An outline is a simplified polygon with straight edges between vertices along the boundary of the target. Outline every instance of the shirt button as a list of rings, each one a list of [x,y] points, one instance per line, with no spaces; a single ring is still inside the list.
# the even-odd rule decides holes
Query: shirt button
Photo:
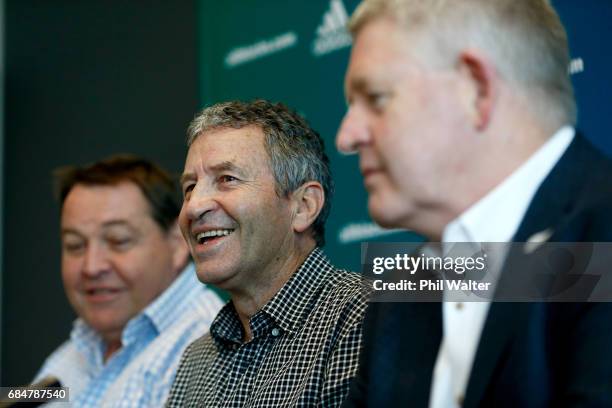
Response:
[[[462,310],[464,306],[463,303],[459,302],[455,304],[455,306],[457,310]]]
[[[271,332],[272,336],[277,337],[280,335],[280,330],[277,328],[273,328]]]

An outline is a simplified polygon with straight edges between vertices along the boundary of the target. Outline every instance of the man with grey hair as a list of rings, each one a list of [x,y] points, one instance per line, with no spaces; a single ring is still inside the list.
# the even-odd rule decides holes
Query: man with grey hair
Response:
[[[345,153],[358,152],[368,198],[369,213],[381,226],[411,229],[436,242],[604,242],[612,241],[612,193],[610,183],[612,164],[574,129],[576,109],[568,73],[569,57],[565,31],[554,9],[547,0],[363,0],[350,20],[354,43],[344,88],[350,105],[337,136],[337,147]],[[364,324],[364,347],[359,372],[351,387],[347,406],[385,406],[478,407],[612,406],[612,303],[534,303],[447,302],[441,303],[372,303]],[[509,256],[500,267],[499,285],[513,278],[507,271],[516,260]],[[517,258],[532,266],[535,253]]]
[[[239,406],[262,407],[307,406],[338,406],[347,394],[350,380],[356,372],[366,298],[356,274],[335,269],[326,259],[320,248],[324,243],[324,224],[329,211],[333,188],[328,161],[321,138],[301,117],[283,105],[257,100],[249,103],[237,102],[223,103],[204,109],[192,122],[188,130],[188,153],[182,178],[184,201],[179,220],[181,228],[195,262],[199,279],[228,291],[232,298],[215,319],[208,334],[193,343],[184,354],[167,405],[172,407],[197,406]]]

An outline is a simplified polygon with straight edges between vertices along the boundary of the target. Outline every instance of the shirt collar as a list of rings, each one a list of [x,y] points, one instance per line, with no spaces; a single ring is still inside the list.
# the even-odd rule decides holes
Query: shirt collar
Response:
[[[329,275],[333,272],[334,268],[329,262],[321,249],[315,248],[300,267],[274,297],[263,307],[262,312],[269,314],[284,331],[298,331],[307,319],[314,304],[313,300],[317,298],[324,285]]]
[[[184,300],[188,297],[195,296],[203,284],[198,279],[196,274],[194,265],[190,262],[174,281],[166,290],[144,309],[143,314],[149,318],[159,333],[165,331],[179,319],[185,313],[185,309],[189,303]]]
[[[71,339],[74,344],[76,349],[88,360],[90,366],[95,367],[102,367],[103,363],[103,356],[105,349],[104,343],[100,335],[87,324],[82,318],[78,318],[73,324],[73,328],[70,334]]]
[[[185,312],[185,308],[190,303],[184,301],[185,298],[194,295],[202,284],[197,279],[194,266],[190,262],[168,288],[141,312],[128,321],[122,333],[122,347],[131,344],[143,335],[145,330],[154,330],[156,335],[169,328]],[[96,348],[103,354],[105,346],[102,337],[82,319],[78,318],[74,323],[71,338],[78,349],[86,355],[91,355],[91,348]]]
[[[321,290],[329,275],[334,269],[325,256],[320,248],[315,248],[297,270],[269,302],[250,319],[254,337],[266,333],[276,326],[286,332],[297,332],[305,322],[314,305],[314,301]],[[232,302],[228,302],[221,311],[213,323],[210,330],[213,337],[218,340],[223,340],[238,343],[242,342],[242,327]]]
[[[481,199],[445,227],[443,234],[443,242],[507,242],[511,240],[518,228],[532,199],[538,188],[563,154],[575,136],[575,129],[569,126],[565,126],[560,129],[524,163],[508,177]],[[494,229],[491,226],[494,219]]]

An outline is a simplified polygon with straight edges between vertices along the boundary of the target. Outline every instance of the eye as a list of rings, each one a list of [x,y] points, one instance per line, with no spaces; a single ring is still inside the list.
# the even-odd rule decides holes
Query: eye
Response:
[[[373,110],[381,112],[385,107],[389,99],[389,93],[385,92],[371,92],[366,95],[367,103]]]
[[[107,238],[107,242],[110,248],[116,251],[122,252],[127,250],[132,247],[134,240],[130,237],[123,237],[119,236],[115,237],[111,236]]]
[[[141,235],[140,230],[132,225],[128,225],[127,222],[121,224],[113,225],[104,231],[103,238],[105,245],[112,251],[119,252],[123,252],[128,250],[135,246],[138,241],[138,239]]]
[[[196,184],[191,183],[190,184],[184,185],[183,188],[183,195],[186,199],[193,189],[195,185]]]
[[[63,243],[63,248],[65,252],[72,255],[76,255],[83,252],[85,248],[85,242],[83,241],[67,241]]]
[[[230,183],[238,181],[239,180],[235,177],[230,175],[221,175],[218,179],[219,182],[222,183],[227,184],[225,183]]]

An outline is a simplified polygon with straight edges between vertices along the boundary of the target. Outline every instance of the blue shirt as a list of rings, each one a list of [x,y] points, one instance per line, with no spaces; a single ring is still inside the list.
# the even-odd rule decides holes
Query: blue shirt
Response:
[[[191,263],[167,289],[138,315],[131,319],[122,331],[122,348],[116,352],[105,362],[103,357],[105,348],[102,338],[80,318],[76,320],[69,340],[63,344],[48,358],[37,376],[36,380],[49,376],[57,377],[64,387],[69,387],[70,404],[64,406],[81,407],[158,407],[163,406],[173,381],[180,358],[185,348],[193,341],[205,333],[222,305],[221,299],[210,289],[198,281]]]

